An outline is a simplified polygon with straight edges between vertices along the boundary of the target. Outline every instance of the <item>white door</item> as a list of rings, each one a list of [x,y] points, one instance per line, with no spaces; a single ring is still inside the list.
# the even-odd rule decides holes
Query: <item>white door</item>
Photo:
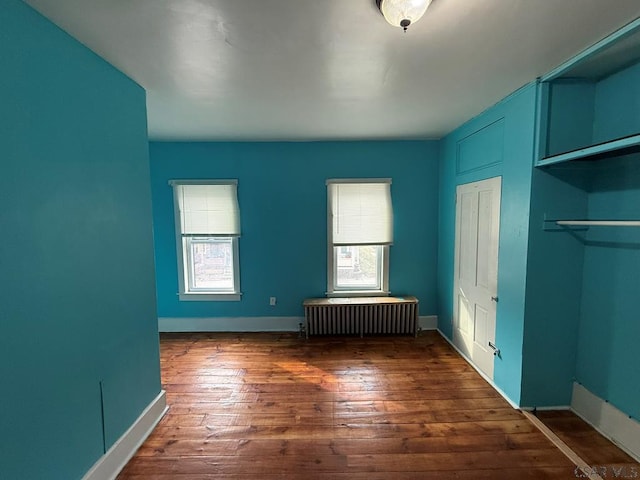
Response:
[[[490,179],[458,186],[456,193],[456,213],[453,336],[454,344],[482,371],[490,378],[493,379],[496,321],[498,257],[501,189],[501,176]]]

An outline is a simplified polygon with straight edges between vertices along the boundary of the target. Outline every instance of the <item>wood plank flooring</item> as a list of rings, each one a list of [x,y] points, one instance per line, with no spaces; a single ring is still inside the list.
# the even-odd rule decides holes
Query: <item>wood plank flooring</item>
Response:
[[[161,336],[162,382],[171,409],[119,476],[119,480],[305,479],[396,480],[417,479],[576,479],[575,466],[518,411],[513,409],[435,332],[426,332],[417,337],[358,338],[348,337],[300,339],[294,334],[174,334]]]
[[[640,464],[571,411],[540,411],[535,415],[588,464],[588,469],[580,473],[583,479],[598,473],[602,478],[640,478]]]

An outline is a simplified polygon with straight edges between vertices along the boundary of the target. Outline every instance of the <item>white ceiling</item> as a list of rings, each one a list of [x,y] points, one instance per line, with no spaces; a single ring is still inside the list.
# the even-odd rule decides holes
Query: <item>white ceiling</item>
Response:
[[[387,24],[371,0],[28,0],[25,1],[142,85],[147,91],[149,132],[152,139],[195,140],[297,140],[439,138],[500,99],[640,15],[640,0],[434,0],[421,21],[411,26],[406,34]]]

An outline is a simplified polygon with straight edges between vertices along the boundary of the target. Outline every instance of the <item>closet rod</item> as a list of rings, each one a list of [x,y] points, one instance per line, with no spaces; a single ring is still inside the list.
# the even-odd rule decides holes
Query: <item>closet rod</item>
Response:
[[[610,226],[633,227],[640,227],[640,221],[630,221],[608,220],[559,220],[555,222],[557,225],[572,226]]]

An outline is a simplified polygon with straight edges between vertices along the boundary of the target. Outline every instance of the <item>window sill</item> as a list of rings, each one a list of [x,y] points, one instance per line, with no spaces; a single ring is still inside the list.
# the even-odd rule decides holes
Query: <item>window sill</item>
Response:
[[[372,297],[389,296],[391,292],[387,291],[374,291],[368,290],[366,291],[342,291],[326,292],[326,296],[329,298],[354,297]]]
[[[240,301],[242,294],[240,293],[179,293],[178,295],[180,301]]]

